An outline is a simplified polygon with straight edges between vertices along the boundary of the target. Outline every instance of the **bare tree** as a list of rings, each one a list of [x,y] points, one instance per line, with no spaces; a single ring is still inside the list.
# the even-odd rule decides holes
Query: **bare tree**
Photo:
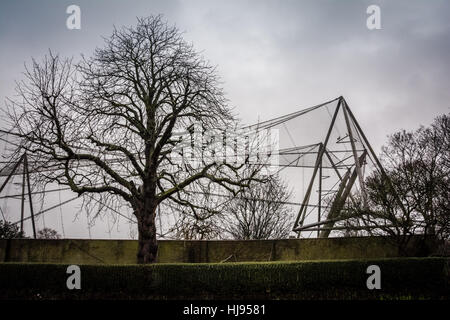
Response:
[[[221,223],[219,219],[222,214],[219,213],[215,215],[211,216],[209,212],[203,211],[195,215],[190,212],[182,211],[177,214],[178,219],[171,229],[170,228],[168,238],[183,240],[209,240],[222,238],[224,233],[222,229],[219,227]]]
[[[186,210],[182,206],[170,207],[167,211],[175,217],[175,222],[168,232],[167,238],[187,240],[207,240],[223,238],[225,233],[221,226],[227,204],[230,200],[223,197],[211,194],[212,190],[208,189],[203,191],[202,201],[204,201],[204,208],[197,210]],[[215,208],[213,210],[209,208]]]
[[[388,234],[400,240],[402,249],[406,246],[411,236],[417,234],[447,239],[450,235],[450,116],[444,115],[436,118],[433,124],[429,127],[423,127],[411,132],[401,131],[390,136],[388,144],[384,147],[381,159],[388,175],[404,207],[402,208],[396,199],[392,188],[379,172],[373,172],[366,180],[369,203],[369,210],[364,210],[360,202],[350,206],[349,211],[358,212],[361,219],[357,219],[347,222],[350,230],[357,223],[379,227],[375,229],[368,229],[371,234],[377,233]]]
[[[21,231],[20,231],[18,226],[12,223],[5,220],[0,220],[0,239],[7,239],[22,238],[26,238],[25,233]]]
[[[21,150],[26,150],[36,176],[42,183],[55,182],[68,186],[99,212],[114,205],[119,211],[123,206],[131,207],[138,224],[139,244],[137,259],[139,263],[153,263],[157,258],[157,248],[155,218],[157,207],[163,202],[184,207],[192,212],[206,208],[189,193],[209,184],[215,184],[234,194],[250,186],[258,169],[243,177],[238,173],[243,164],[221,161],[214,152],[206,154],[203,146],[188,154],[185,147],[189,144],[178,132],[186,132],[196,122],[204,132],[212,132],[235,126],[235,120],[226,103],[216,72],[192,47],[183,40],[180,32],[158,17],[139,18],[136,27],[115,29],[102,48],[97,48],[91,58],[84,57],[77,63],[50,53],[41,63],[34,61],[25,73],[26,79],[17,85],[18,98],[8,102],[8,115],[12,125],[11,132],[22,139]],[[195,166],[188,159],[198,159]]]
[[[238,196],[234,198],[225,206],[223,218],[223,230],[225,231],[235,239],[247,240],[252,239],[274,239],[287,238],[291,229],[293,218],[293,213],[290,207],[285,203],[290,199],[291,193],[286,185],[278,175],[273,175],[264,183],[260,183],[253,187],[245,190]]]
[[[42,229],[37,232],[37,238],[40,239],[60,239],[61,237],[56,230],[47,227]]]

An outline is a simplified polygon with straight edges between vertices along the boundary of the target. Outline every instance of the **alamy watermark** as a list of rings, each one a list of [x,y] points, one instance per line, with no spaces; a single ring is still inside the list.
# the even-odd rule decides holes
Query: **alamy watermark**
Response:
[[[66,9],[66,13],[70,15],[66,18],[66,27],[70,30],[77,30],[81,29],[81,10],[79,6],[77,5],[69,5]]]
[[[377,5],[371,5],[367,7],[366,12],[369,16],[368,16],[366,21],[366,25],[369,30],[377,30],[381,29],[381,10],[379,6]]]
[[[71,275],[67,278],[66,283],[66,285],[69,290],[77,289],[81,289],[81,271],[79,266],[77,265],[71,265],[67,267],[66,273]]]
[[[368,278],[366,282],[367,288],[370,290],[377,289],[381,289],[381,271],[379,266],[377,265],[371,265],[367,268],[366,272],[367,274],[371,274]]]
[[[262,174],[271,174],[278,170],[279,162],[279,130],[274,128],[261,130],[248,128],[246,129],[232,129],[224,130],[214,129],[206,130],[199,124],[195,123],[184,132],[174,134],[174,140],[176,140],[176,145],[170,154],[170,159],[173,164],[183,165],[187,165],[194,169],[200,168],[211,163],[219,164],[227,164],[236,167],[242,165],[254,165],[261,166],[261,170]]]

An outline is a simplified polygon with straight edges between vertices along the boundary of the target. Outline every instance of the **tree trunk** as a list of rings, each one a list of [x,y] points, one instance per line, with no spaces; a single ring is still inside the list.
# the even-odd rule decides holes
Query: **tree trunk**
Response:
[[[156,236],[156,228],[155,221],[156,211],[157,205],[150,204],[148,203],[144,203],[142,208],[138,208],[135,213],[138,221],[138,227],[139,239],[138,246],[137,261],[139,264],[156,263],[158,246]]]

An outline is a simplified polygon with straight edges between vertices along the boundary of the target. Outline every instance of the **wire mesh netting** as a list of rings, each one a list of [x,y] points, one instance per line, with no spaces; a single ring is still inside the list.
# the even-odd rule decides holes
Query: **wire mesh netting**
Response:
[[[333,100],[283,116],[251,125],[244,125],[234,131],[234,137],[246,135],[250,132],[276,137],[275,147],[271,146],[270,154],[272,158],[276,157],[276,163],[260,161],[258,155],[253,158],[251,165],[258,164],[264,167],[270,167],[269,175],[278,174],[291,192],[291,197],[283,202],[293,213],[291,224],[293,228],[312,226],[301,230],[304,237],[317,236],[328,227],[332,233],[338,232],[342,225],[338,220],[332,224],[324,224],[324,221],[335,219],[329,215],[339,196],[343,202],[338,214],[345,211],[345,203],[362,197],[364,177],[378,167],[361,129],[344,99],[338,98]],[[43,173],[61,171],[61,164],[49,158],[36,158],[29,154],[30,186],[37,228],[51,227],[64,236],[70,224],[70,237],[87,237],[93,234],[97,237],[133,237],[137,235],[136,222],[129,205],[106,198],[100,198],[88,194],[82,197],[70,191],[70,187],[49,183],[34,178]],[[4,186],[0,194],[0,208],[3,219],[20,225],[22,219],[26,234],[31,234],[29,195],[24,189],[24,166],[20,156],[20,141],[12,134],[2,130],[0,137],[2,155],[0,161],[0,185]],[[157,220],[159,237],[164,239],[183,216],[183,209],[172,202],[163,202],[158,211]],[[202,201],[208,201],[219,209],[232,195],[207,187],[186,188],[185,195],[190,195],[192,200],[202,195]],[[100,156],[114,169],[123,172],[132,172],[129,160],[117,152],[106,152]],[[99,169],[88,162],[78,162],[77,169],[89,173]],[[186,144],[195,144],[198,138],[188,134],[189,138]],[[234,156],[239,156],[239,145],[236,145]],[[346,187],[350,190],[349,195],[342,197]],[[200,156],[194,152],[188,156],[192,159]],[[204,145],[200,144],[201,156],[205,152]],[[91,210],[84,210],[86,204],[91,206]],[[265,199],[255,199],[259,201],[268,201]],[[251,147],[246,149],[251,154]]]

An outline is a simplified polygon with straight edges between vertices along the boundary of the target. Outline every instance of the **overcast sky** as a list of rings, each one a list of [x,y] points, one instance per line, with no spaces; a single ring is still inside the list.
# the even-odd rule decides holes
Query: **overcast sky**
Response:
[[[343,95],[378,153],[387,135],[403,128],[412,129],[428,124],[438,115],[450,112],[450,18],[450,1],[287,1],[147,1],[20,1],[0,1],[0,105],[3,109],[5,97],[13,95],[14,81],[20,79],[24,63],[30,61],[31,57],[40,58],[50,49],[63,55],[79,58],[80,54],[90,55],[94,48],[102,45],[102,36],[109,36],[113,26],[134,25],[138,16],[163,14],[170,24],[175,24],[185,32],[185,36],[213,65],[217,65],[230,104],[246,123],[269,119]],[[81,8],[81,30],[66,29],[66,8],[73,3]],[[381,30],[369,30],[366,25],[367,7],[374,4],[381,8]]]

